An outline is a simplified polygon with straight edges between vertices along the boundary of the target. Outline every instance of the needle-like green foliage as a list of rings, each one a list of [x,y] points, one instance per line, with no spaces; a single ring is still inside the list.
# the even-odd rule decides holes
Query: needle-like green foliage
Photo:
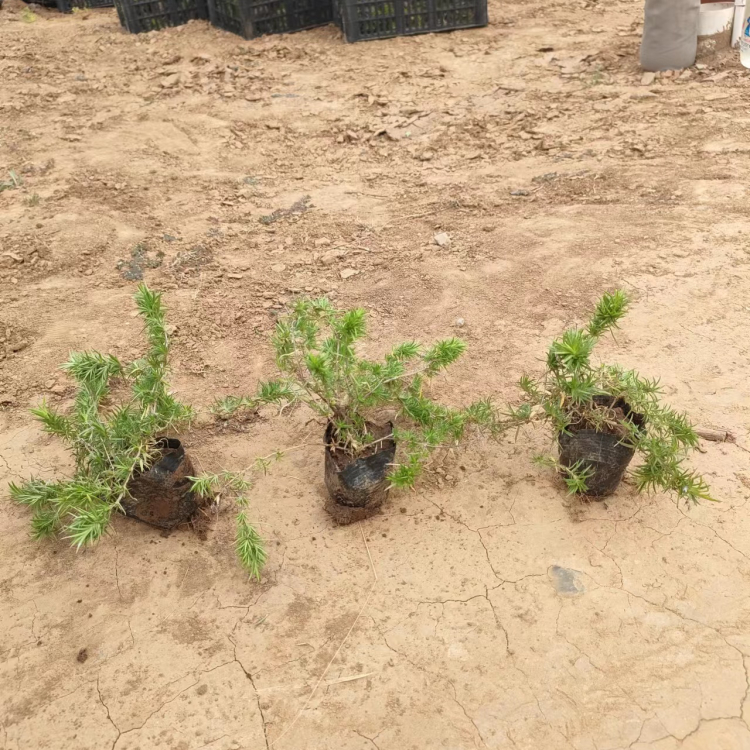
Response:
[[[567,330],[551,344],[546,358],[547,369],[541,380],[524,375],[519,384],[525,396],[525,403],[510,413],[511,418],[520,423],[540,419],[551,424],[555,437],[576,424],[622,436],[622,442],[633,448],[643,460],[633,473],[638,491],[667,491],[696,504],[701,499],[712,500],[704,478],[683,466],[688,452],[698,446],[698,438],[687,416],[674,411],[660,401],[661,392],[658,381],[641,377],[637,372],[610,365],[592,365],[591,358],[595,345],[602,335],[615,329],[627,310],[629,300],[621,290],[601,297],[587,327]],[[591,466],[562,467],[551,458],[551,464],[559,469],[571,492],[586,493]],[[645,422],[641,428],[609,406],[595,403],[595,396],[607,396],[625,401],[633,412],[643,415]]]
[[[166,433],[188,423],[192,417],[192,409],[176,400],[170,392],[167,380],[170,345],[161,296],[141,284],[135,298],[149,346],[145,356],[128,365],[122,364],[116,357],[93,351],[73,353],[62,367],[75,381],[77,388],[74,404],[70,414],[61,414],[45,403],[31,411],[48,432],[58,437],[70,448],[77,468],[71,479],[56,481],[34,479],[9,486],[11,498],[33,510],[32,533],[37,539],[61,533],[78,549],[99,540],[107,529],[113,513],[122,509],[121,502],[128,494],[128,484],[135,473],[146,470],[157,456],[156,441]],[[241,492],[248,490],[247,482],[233,475],[223,474],[194,478],[194,489],[205,497],[218,485]],[[265,559],[262,544],[256,534],[253,548],[241,556],[241,561],[252,574],[257,575]],[[129,395],[113,404],[109,394],[113,384],[118,386],[117,394],[129,386]],[[238,526],[238,535],[248,536],[248,524],[243,511]]]
[[[267,554],[262,539],[252,524],[248,521],[244,510],[241,510],[237,518],[237,529],[235,545],[236,552],[241,563],[252,577],[260,580],[261,572],[267,558]],[[245,505],[246,498],[242,497],[238,499]]]
[[[465,342],[455,338],[445,339],[428,348],[412,341],[395,346],[380,362],[358,357],[355,344],[366,334],[366,313],[364,309],[338,310],[327,299],[299,300],[287,316],[278,321],[273,340],[280,377],[260,384],[255,396],[229,397],[217,402],[214,411],[225,416],[241,408],[256,408],[264,403],[283,407],[300,401],[334,424],[336,445],[356,458],[374,442],[367,423],[378,422],[378,413],[388,409],[397,413],[394,435],[401,450],[400,460],[390,474],[391,485],[399,487],[411,487],[429,456],[438,447],[460,441],[469,425],[497,429],[495,413],[489,400],[477,402],[462,410],[440,405],[424,394],[428,381],[454,363],[465,351]]]
[[[193,491],[202,497],[214,499],[224,494],[228,494],[234,497],[239,509],[236,520],[236,534],[235,549],[241,564],[253,578],[260,580],[262,570],[267,558],[263,540],[247,517],[248,501],[246,495],[252,485],[241,473],[224,471],[218,474],[204,473],[197,477],[191,477]],[[257,468],[263,471],[266,467],[266,460],[259,457]]]
[[[135,297],[150,346],[146,357],[126,367],[116,357],[93,351],[73,353],[62,367],[75,381],[77,390],[71,414],[63,415],[44,403],[32,411],[49,433],[57,436],[70,447],[76,462],[75,476],[70,480],[48,481],[32,479],[20,485],[10,484],[11,497],[33,509],[32,532],[36,538],[63,533],[77,549],[97,541],[106,531],[113,511],[118,510],[134,471],[146,468],[155,456],[154,442],[159,435],[189,420],[192,410],[178,402],[170,395],[166,381],[168,341],[160,295],[153,293],[142,284]],[[113,406],[109,404],[110,388],[114,381],[130,384],[132,397],[126,402]]]

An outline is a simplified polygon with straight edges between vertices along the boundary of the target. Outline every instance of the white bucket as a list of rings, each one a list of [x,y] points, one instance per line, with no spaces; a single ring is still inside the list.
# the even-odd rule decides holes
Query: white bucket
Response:
[[[735,6],[734,19],[731,38],[732,47],[737,47],[739,44],[739,39],[743,28],[745,13],[746,0],[735,0]]]
[[[727,48],[731,45],[732,29],[735,13],[735,2],[719,2],[717,3],[701,3],[698,25],[698,37],[699,47],[711,47],[713,51],[720,49]]]

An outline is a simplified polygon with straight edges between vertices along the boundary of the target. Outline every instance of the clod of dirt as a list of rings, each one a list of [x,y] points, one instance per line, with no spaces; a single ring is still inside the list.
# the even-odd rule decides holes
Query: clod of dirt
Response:
[[[434,235],[434,241],[437,246],[444,248],[450,248],[451,244],[451,239],[449,234],[445,232],[441,232]]]
[[[310,209],[311,196],[305,195],[297,201],[288,209],[278,209],[268,215],[261,216],[259,220],[261,224],[269,225],[281,219],[305,213]]]
[[[27,348],[31,344],[32,336],[30,332],[17,326],[11,326],[0,321],[0,361]]]
[[[180,73],[174,73],[164,78],[161,82],[161,86],[164,88],[171,88],[175,86],[180,82],[181,78]]]
[[[558,176],[558,172],[550,172],[535,176],[531,179],[533,183],[544,183],[554,181]]]
[[[186,251],[182,251],[177,254],[171,265],[174,271],[186,271],[190,269],[195,269],[212,263],[214,259],[213,253],[210,249],[203,245],[197,245]]]
[[[341,259],[347,255],[347,251],[339,249],[335,249],[325,252],[320,258],[320,262],[324,265],[331,265],[337,260]]]
[[[78,653],[76,658],[77,662],[81,663],[85,663],[88,658],[87,648],[84,647],[80,649]]]
[[[12,236],[4,235],[0,240],[0,272],[7,270],[14,274],[21,273],[26,276],[47,267],[49,255],[49,251],[46,240],[37,233],[20,233]]]
[[[131,260],[119,260],[116,267],[120,271],[123,278],[131,281],[142,280],[145,268],[156,268],[162,265],[164,254],[161,250],[150,250],[144,243],[140,243],[131,250]]]
[[[55,159],[48,159],[45,163],[40,165],[29,163],[24,164],[19,170],[22,175],[45,175],[55,167]]]

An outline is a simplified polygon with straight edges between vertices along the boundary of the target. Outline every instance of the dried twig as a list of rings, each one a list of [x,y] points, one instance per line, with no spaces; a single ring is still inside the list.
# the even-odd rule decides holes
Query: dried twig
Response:
[[[342,649],[344,645],[366,608],[378,582],[378,579],[374,564],[364,533],[361,522],[359,523],[360,529],[370,563],[374,579],[373,583],[369,590],[364,603],[346,634],[342,640],[333,656],[321,674],[312,690],[308,696],[302,708],[285,731],[268,746],[273,747],[286,735],[290,732],[309,705],[331,666]],[[374,673],[364,674],[342,678],[326,683],[329,685],[360,679],[369,676]]]
[[[369,672],[351,676],[339,678],[331,681],[327,681],[326,685],[330,686],[342,683],[349,682],[357,680],[366,678],[377,673],[375,672]]]
[[[273,747],[292,730],[301,716],[306,710],[332,664],[334,662],[357,623],[368,604],[371,596],[374,591],[377,582],[374,582],[370,589],[363,605],[330,661],[329,661],[309,695],[305,703],[294,719],[284,732],[268,746]]]
[[[696,428],[695,433],[702,439],[714,442],[726,442],[735,443],[735,436],[728,431],[723,429],[703,428]]]
[[[371,566],[375,581],[376,582],[378,581],[378,577],[375,568],[374,564],[364,533],[362,525],[360,520],[359,525],[363,540],[367,553]]]

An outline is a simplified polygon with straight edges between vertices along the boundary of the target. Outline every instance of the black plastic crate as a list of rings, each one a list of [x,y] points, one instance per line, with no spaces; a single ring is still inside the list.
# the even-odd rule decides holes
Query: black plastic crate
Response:
[[[249,39],[268,34],[287,33],[312,28],[330,23],[333,19],[333,0],[208,0],[210,24]]]
[[[337,15],[348,42],[427,33],[473,27],[486,26],[488,22],[487,0],[336,0],[338,4]]]
[[[117,10],[121,25],[132,33],[141,33],[184,24],[193,19],[208,19],[206,0],[114,0]]]
[[[114,0],[56,0],[56,5],[58,10],[63,13],[71,13],[74,8],[86,9],[99,8],[110,8],[115,6]]]

